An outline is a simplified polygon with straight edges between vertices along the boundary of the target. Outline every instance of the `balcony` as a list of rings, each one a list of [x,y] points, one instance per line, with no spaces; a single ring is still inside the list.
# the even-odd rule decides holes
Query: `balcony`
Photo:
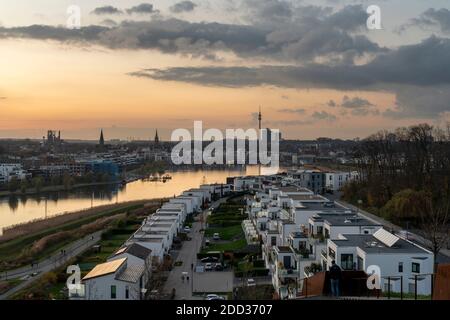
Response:
[[[326,250],[321,250],[321,255],[326,261],[328,258]]]
[[[277,275],[281,278],[299,278],[300,276],[299,269],[297,268],[287,268],[289,269],[283,268],[277,268]]]

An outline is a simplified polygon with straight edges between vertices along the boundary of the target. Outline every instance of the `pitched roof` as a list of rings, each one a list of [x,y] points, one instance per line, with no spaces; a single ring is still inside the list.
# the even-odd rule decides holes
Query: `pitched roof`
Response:
[[[122,258],[120,259],[115,260],[105,263],[99,264],[92,269],[82,280],[86,280],[101,276],[103,276],[109,274],[114,273],[126,262],[127,258]]]
[[[127,253],[144,260],[148,259],[146,258],[151,255],[152,250],[145,247],[136,243],[134,243],[126,247],[120,249],[114,254],[117,255],[124,253]]]
[[[115,279],[118,280],[133,283],[137,283],[144,272],[145,268],[143,265],[131,265],[126,267],[123,271],[116,275]]]

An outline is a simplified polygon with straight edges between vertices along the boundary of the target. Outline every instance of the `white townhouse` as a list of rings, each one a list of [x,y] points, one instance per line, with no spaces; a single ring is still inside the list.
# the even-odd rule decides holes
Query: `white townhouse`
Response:
[[[192,210],[193,213],[199,212],[201,210],[202,202],[202,196],[187,196],[183,194],[175,199],[188,200],[191,202]],[[180,202],[176,202],[174,203],[178,203]]]
[[[209,191],[204,189],[198,188],[194,188],[183,192],[182,194],[185,196],[195,196],[200,197],[201,205],[207,202],[210,202],[211,200],[211,195]]]
[[[162,205],[160,209],[162,211],[174,210],[178,210],[181,212],[182,216],[183,224],[187,216],[186,204],[182,203],[166,203]]]
[[[434,266],[434,256],[432,252],[410,241],[398,237],[389,232],[384,229],[380,229],[373,234],[364,234],[342,235],[337,239],[329,239],[327,243],[327,249],[326,256],[322,257],[324,265],[329,268],[333,259],[344,270],[360,270],[367,271],[372,266],[378,267],[381,273],[380,283],[382,291],[387,291],[389,285],[391,292],[400,292],[403,287],[403,292],[414,293],[417,288],[417,294],[426,295],[430,295],[432,291],[432,283],[431,276]]]
[[[144,281],[145,268],[143,265],[135,264],[128,264],[128,257],[124,257],[119,259],[100,264],[93,268],[82,280],[82,285],[84,285],[85,299],[88,300],[141,300],[145,292],[146,283]]]
[[[125,244],[127,246],[136,243],[146,248],[151,250],[152,257],[155,257],[157,263],[163,263],[164,255],[168,252],[169,244],[169,240],[167,232],[159,232],[155,231],[146,233],[147,232],[141,232],[137,231],[133,236],[133,237],[126,241]]]
[[[143,279],[144,283],[148,283],[151,277],[152,267],[152,250],[145,247],[137,243],[131,243],[133,244],[123,246],[111,256],[109,257],[107,261],[111,261],[120,259],[127,258],[127,262],[128,266],[135,265],[139,265],[144,267],[144,275]]]
[[[170,199],[169,202],[171,204],[184,204],[186,208],[186,214],[189,215],[193,214],[194,210],[194,201],[192,198],[188,197],[182,197],[178,196],[178,197]]]
[[[325,173],[325,185],[327,190],[332,191],[337,191],[341,190],[343,186],[354,178],[354,175],[352,175],[352,172],[329,172]]]

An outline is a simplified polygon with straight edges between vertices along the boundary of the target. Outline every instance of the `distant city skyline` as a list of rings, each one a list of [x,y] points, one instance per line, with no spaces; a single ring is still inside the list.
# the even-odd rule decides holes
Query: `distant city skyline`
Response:
[[[162,140],[169,140],[171,131],[178,128],[190,128],[195,120],[202,120],[206,126],[220,129],[233,128],[256,128],[258,108],[262,105],[263,127],[280,129],[286,139],[310,139],[325,137],[349,139],[365,137],[380,130],[427,122],[434,125],[441,125],[450,118],[450,2],[443,0],[380,1],[330,0],[315,1],[247,0],[225,0],[221,1],[193,0],[189,6],[179,5],[179,1],[150,0],[147,6],[139,6],[144,0],[38,1],[17,0],[0,5],[0,40],[2,80],[0,84],[0,138],[27,138],[40,139],[49,130],[61,130],[64,139],[98,140],[100,129],[104,128],[105,140],[133,138],[143,140],[153,140],[156,128]],[[366,8],[372,4],[380,5],[383,30],[369,31],[366,27]],[[66,29],[67,9],[72,3],[81,7],[81,30]]]

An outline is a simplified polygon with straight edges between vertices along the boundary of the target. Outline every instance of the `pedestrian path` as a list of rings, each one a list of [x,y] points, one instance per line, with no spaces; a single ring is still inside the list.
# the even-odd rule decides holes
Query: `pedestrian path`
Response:
[[[41,277],[42,275],[63,265],[72,258],[82,253],[101,240],[101,235],[103,231],[99,231],[83,238],[64,247],[49,257],[31,266],[24,267],[6,272],[0,273],[0,280],[7,280],[11,279],[24,278],[24,281],[10,290],[0,296],[0,300],[5,299],[16,292],[24,288]]]

